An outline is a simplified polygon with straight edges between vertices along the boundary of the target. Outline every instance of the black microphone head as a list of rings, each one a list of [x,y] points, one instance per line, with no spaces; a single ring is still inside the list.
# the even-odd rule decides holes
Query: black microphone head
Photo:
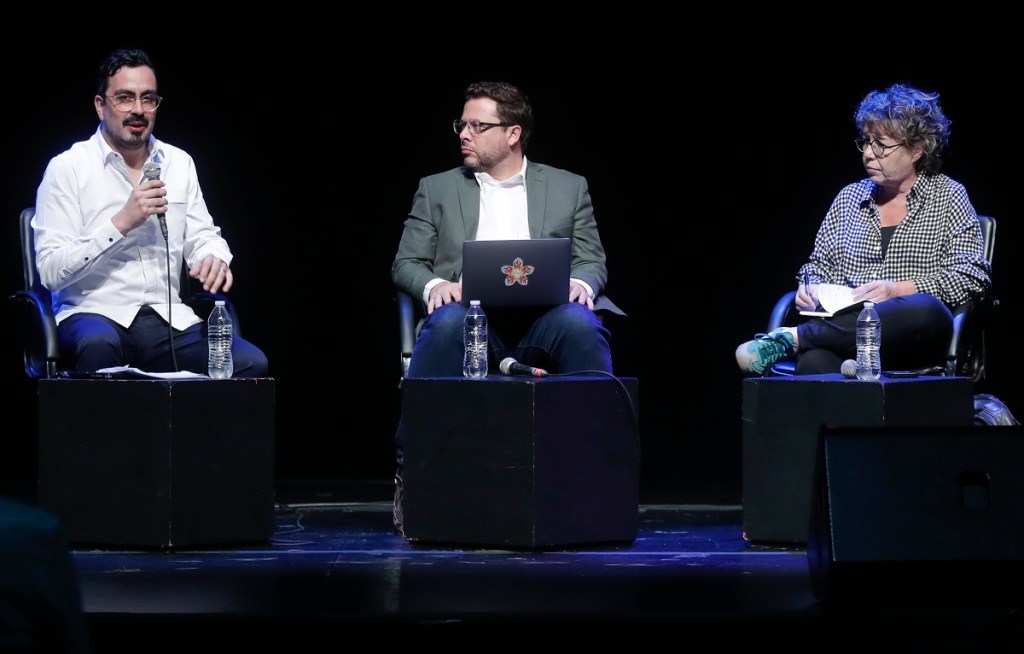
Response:
[[[146,162],[143,167],[143,175],[148,180],[160,180],[161,169],[160,165],[154,162]]]
[[[843,361],[841,365],[841,372],[844,377],[851,378],[857,378],[857,369],[856,360],[848,359]]]
[[[499,365],[499,369],[503,374],[508,375],[512,375],[512,366],[518,362],[512,357],[507,357],[501,361]]]

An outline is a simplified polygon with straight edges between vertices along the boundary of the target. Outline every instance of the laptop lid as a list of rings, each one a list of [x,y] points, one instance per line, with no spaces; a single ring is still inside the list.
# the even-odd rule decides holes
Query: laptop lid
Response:
[[[571,254],[571,238],[547,238],[538,239],[465,241],[463,245],[463,304],[467,306],[471,300],[480,300],[482,307],[526,306],[554,306],[568,301]]]

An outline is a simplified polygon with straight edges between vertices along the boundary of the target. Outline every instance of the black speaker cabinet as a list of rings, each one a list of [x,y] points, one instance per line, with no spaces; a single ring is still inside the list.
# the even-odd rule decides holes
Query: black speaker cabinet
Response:
[[[39,503],[62,519],[72,543],[167,548],[268,540],[274,529],[274,482],[275,388],[273,379],[240,378],[224,380],[198,379],[177,380],[147,379],[51,379],[38,381],[39,441]]]
[[[634,540],[638,532],[639,452],[637,380],[633,378],[579,377],[551,377],[540,379],[492,375],[480,380],[457,378],[413,379],[403,380],[404,466],[404,533],[410,541],[524,548],[537,548]]]
[[[807,555],[814,592],[819,601],[834,604],[893,604],[903,606],[1019,606],[1024,556],[1024,429],[1016,427],[924,428],[823,428],[815,467],[815,491],[810,521]]]
[[[974,383],[967,378],[925,377],[906,379],[883,379],[876,382],[862,381],[833,374],[789,377],[748,378],[744,380],[742,394],[742,460],[743,528],[746,538],[753,543],[802,545],[806,543],[818,438],[823,426],[855,427],[972,426]]]

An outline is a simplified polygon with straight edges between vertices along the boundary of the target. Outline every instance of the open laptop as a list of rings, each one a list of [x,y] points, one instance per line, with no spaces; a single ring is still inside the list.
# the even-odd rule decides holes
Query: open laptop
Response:
[[[482,307],[529,306],[554,306],[568,301],[571,252],[571,238],[547,238],[540,239],[464,241],[463,249],[462,301],[468,307],[470,300],[480,300]]]

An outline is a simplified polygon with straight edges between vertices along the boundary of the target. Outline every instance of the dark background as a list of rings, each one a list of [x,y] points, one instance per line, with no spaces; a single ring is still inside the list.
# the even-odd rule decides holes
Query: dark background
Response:
[[[155,134],[193,154],[209,207],[235,253],[233,295],[247,337],[267,351],[276,383],[279,480],[388,480],[392,471],[392,438],[400,407],[398,339],[389,267],[419,178],[460,164],[452,120],[460,115],[464,86],[479,79],[506,79],[527,91],[538,119],[528,157],[587,176],[607,254],[611,295],[631,316],[612,337],[616,373],[639,378],[643,463],[641,481],[645,497],[741,496],[741,379],[732,351],[764,328],[774,301],[790,288],[830,202],[843,185],[863,177],[851,114],[865,93],[899,81],[938,91],[952,126],[952,148],[943,171],[966,185],[976,209],[999,220],[994,270],[1002,309],[989,337],[988,377],[977,387],[1024,413],[1024,399],[1015,380],[1020,260],[1013,251],[1019,232],[1011,206],[1019,192],[1021,132],[1004,78],[1009,57],[980,34],[975,44],[859,23],[846,31],[800,29],[777,14],[739,28],[726,14],[684,26],[656,11],[534,19],[506,6],[452,5],[430,17],[370,6],[357,19],[318,1],[269,12],[212,18],[199,6],[169,6],[159,12],[124,6],[75,17],[35,8],[34,37],[2,45],[9,96],[3,140],[3,286],[12,291],[22,285],[15,216],[30,204],[49,158],[95,132],[95,70],[114,47],[143,47],[154,60],[163,97]],[[1,359],[8,416],[0,450],[0,481],[35,482],[35,382],[24,378],[17,344],[9,338]],[[111,429],[133,428],[111,416]]]

